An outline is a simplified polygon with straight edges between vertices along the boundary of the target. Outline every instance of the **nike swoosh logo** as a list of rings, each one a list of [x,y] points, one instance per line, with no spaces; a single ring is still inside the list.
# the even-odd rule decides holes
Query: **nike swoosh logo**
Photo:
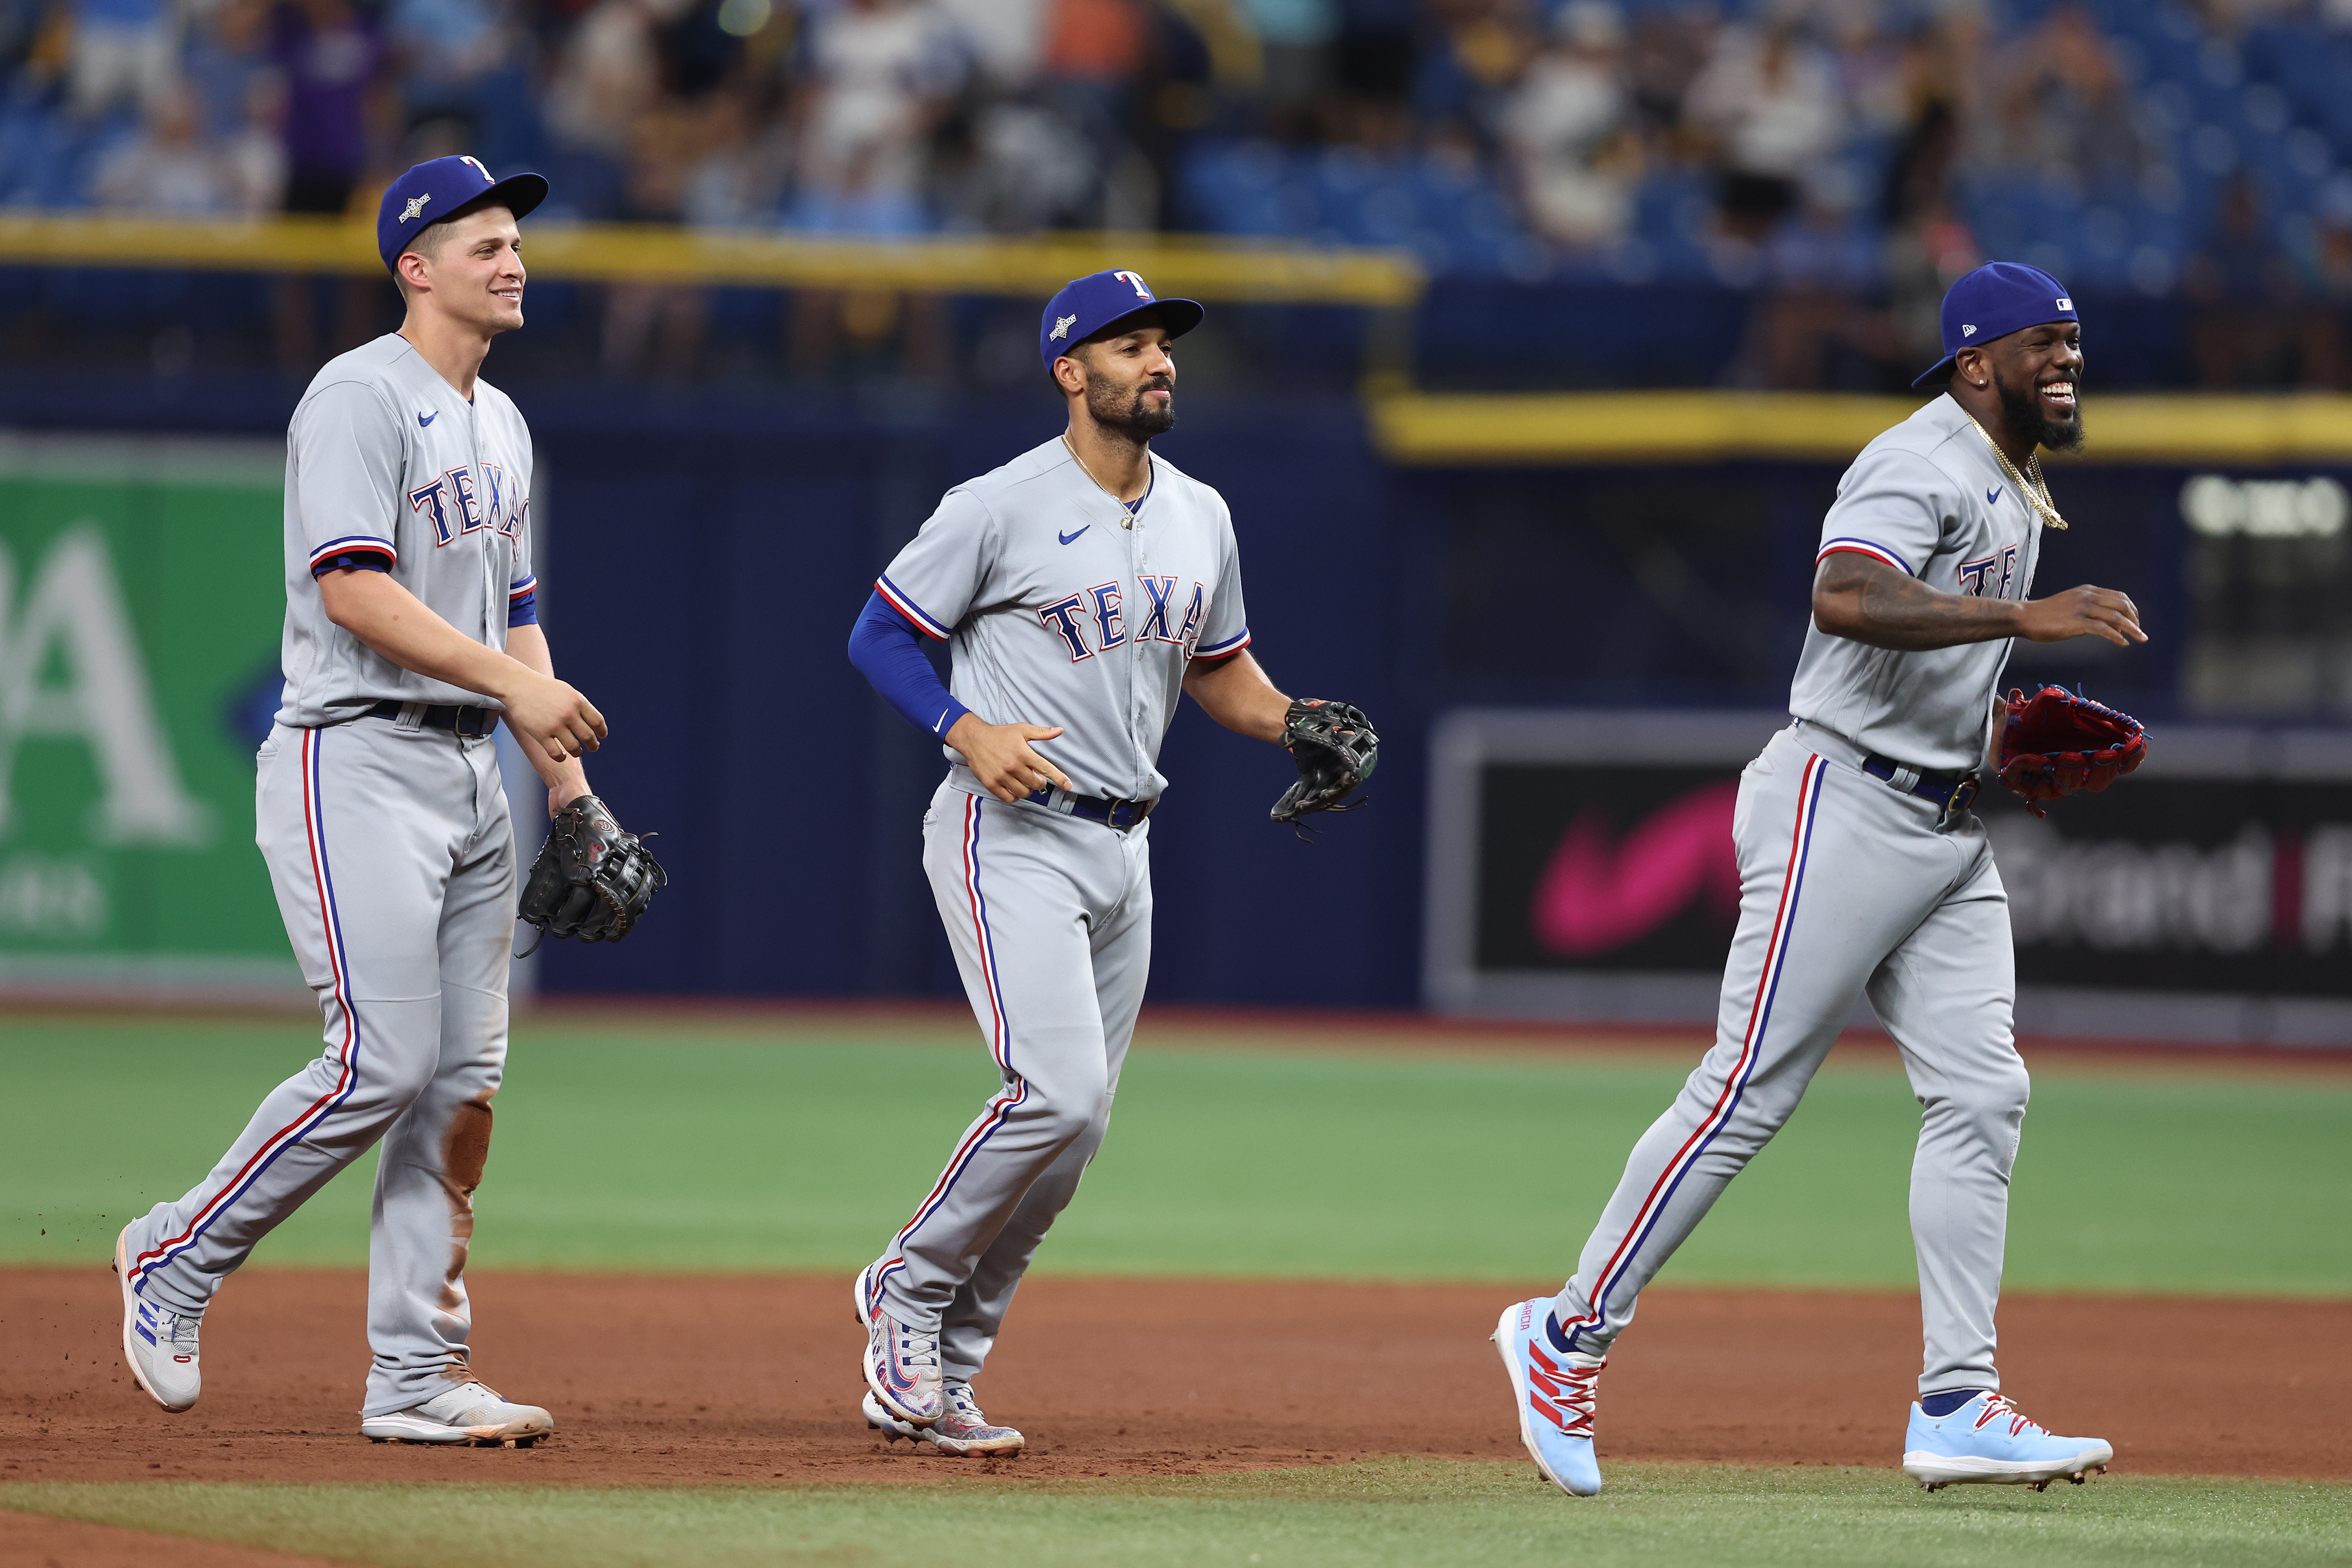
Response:
[[[1988,489],[1987,498],[1989,504],[1997,504],[2002,493],[2001,489],[1998,487]]]
[[[420,413],[417,417],[420,427],[428,426],[437,416],[437,410],[428,413]]]
[[[1092,525],[1088,524],[1073,532],[1065,534],[1057,533],[1060,543],[1066,546],[1087,531]]]

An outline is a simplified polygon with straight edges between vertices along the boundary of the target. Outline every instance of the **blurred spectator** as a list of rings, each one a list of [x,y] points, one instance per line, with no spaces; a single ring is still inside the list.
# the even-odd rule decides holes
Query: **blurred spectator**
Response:
[[[673,0],[593,0],[565,40],[548,95],[547,119],[551,131],[572,146],[617,155],[626,147],[635,119],[653,104],[660,89],[656,29],[668,14]]]
[[[370,162],[371,120],[380,50],[376,37],[345,0],[284,0],[272,16],[272,48],[286,81],[285,139],[289,160],[284,208],[289,212],[344,216],[352,210],[357,184]]]
[[[229,134],[248,121],[257,83],[276,80],[278,72],[269,48],[270,0],[224,0],[192,16],[182,51],[182,77],[199,93],[205,129],[215,134]]]
[[[123,104],[152,101],[168,94],[178,74],[178,30],[175,15],[168,0],[73,0],[71,52],[69,68],[70,97],[77,114],[93,120]]]
[[[1627,59],[1627,77],[1636,124],[1647,142],[1664,158],[1680,163],[1699,163],[1707,152],[1703,136],[1689,124],[1685,111],[1689,87],[1705,65],[1707,44],[1704,28],[1685,16],[1646,13],[1638,17]]]
[[[1021,234],[1079,224],[1089,212],[1098,212],[1099,169],[1094,153],[1063,118],[1037,103],[1017,100],[964,104],[942,127],[933,151],[931,210],[941,228]]]
[[[514,35],[491,0],[394,0],[387,14],[387,35],[401,64],[400,84],[404,119],[411,126],[434,119],[452,118],[471,130],[480,122],[478,97],[486,79],[507,63],[515,44]]]
[[[1780,390],[1874,390],[1905,363],[1888,311],[1879,302],[1882,257],[1875,235],[1853,222],[1858,193],[1835,164],[1818,169],[1801,184],[1802,204],[1797,219],[1776,229],[1763,243],[1759,294],[1750,310],[1747,338],[1729,376],[1734,383]]]
[[[800,107],[799,194],[789,217],[794,226],[826,231],[887,235],[921,232],[928,226],[919,200],[928,140],[955,89],[961,64],[943,18],[923,0],[848,0],[812,26],[808,54],[809,77]]]
[[[1625,132],[1632,102],[1624,79],[1622,14],[1607,0],[1571,0],[1557,16],[1551,46],[1527,66],[1502,115],[1505,140],[1517,165],[1521,202],[1535,228],[1549,237],[1572,247],[1602,246],[1622,238],[1631,217],[1633,186],[1640,173],[1639,143]]]
[[[242,121],[227,134],[220,152],[230,198],[228,210],[247,217],[263,217],[282,210],[289,179],[289,164],[284,134],[286,95],[283,81],[274,74],[256,75],[247,84]]]
[[[213,216],[231,212],[236,196],[225,160],[204,134],[196,94],[184,83],[171,82],[152,96],[141,132],[114,150],[100,164],[92,191],[102,206],[181,216]]]
[[[1042,65],[1053,0],[934,0],[937,9],[954,29],[987,86],[995,91],[1017,93],[1028,88],[1036,79]]]
[[[2008,50],[1998,77],[2006,83],[1993,121],[2005,164],[2036,169],[2047,176],[2100,188],[2136,187],[2147,156],[2137,110],[2112,53],[2089,13],[2077,4],[2054,8],[2043,24]]]
[[[1304,140],[1312,132],[1314,111],[1333,80],[1333,55],[1339,34],[1340,14],[1338,0],[1244,0],[1240,9],[1257,37],[1260,54],[1259,98],[1266,115],[1269,131],[1287,141]]]
[[[1706,65],[1690,89],[1685,109],[1692,121],[1714,137],[1719,153],[1721,223],[1727,235],[1757,241],[1797,204],[1799,175],[1835,150],[1845,119],[1836,74],[1827,57],[1783,22],[1759,30],[1742,24],[1722,28]]]
[[[700,230],[739,230],[772,224],[787,171],[789,149],[776,129],[761,124],[751,94],[740,89],[712,93],[703,107],[695,154],[678,192],[679,215],[688,226]]]
[[[2221,186],[2211,229],[2184,269],[2185,290],[2196,307],[2191,328],[2192,349],[2200,385],[2215,390],[2293,384],[2298,378],[2314,384],[2334,368],[2325,341],[2326,312],[2306,310],[2301,283],[2291,263],[2269,237],[2261,196],[2252,180],[2242,173]]]
[[[679,380],[691,373],[709,318],[707,289],[666,282],[613,283],[606,286],[602,358],[603,374],[611,378],[635,378],[650,373],[660,380]],[[675,224],[683,216],[685,189],[698,163],[699,143],[707,132],[700,115],[674,99],[637,116],[632,127],[622,216],[635,222]]]
[[[1465,132],[1482,140],[1496,136],[1507,103],[1507,91],[1539,43],[1527,0],[1439,0],[1428,8],[1440,27],[1439,43],[1422,53],[1412,87],[1412,108],[1429,132]],[[1354,128],[1355,139],[1383,151],[1402,145],[1411,128],[1382,119],[1376,110]]]

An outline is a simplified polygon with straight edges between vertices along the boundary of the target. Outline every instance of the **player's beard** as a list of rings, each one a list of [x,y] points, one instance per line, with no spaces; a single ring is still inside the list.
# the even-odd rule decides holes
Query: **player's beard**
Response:
[[[2061,452],[2078,451],[2085,441],[2080,406],[2080,381],[2076,380],[2076,406],[2064,421],[2053,421],[2043,415],[2037,384],[2031,383],[2021,388],[2011,385],[1996,369],[1994,378],[2007,426],[2013,436],[2029,440],[2031,444]]]
[[[1172,429],[1176,423],[1172,396],[1172,381],[1156,376],[1129,394],[1106,382],[1090,381],[1086,393],[1089,413],[1098,426],[1118,431],[1134,440],[1144,441]],[[1147,395],[1155,390],[1167,391],[1171,395],[1165,404],[1155,405],[1147,401]]]

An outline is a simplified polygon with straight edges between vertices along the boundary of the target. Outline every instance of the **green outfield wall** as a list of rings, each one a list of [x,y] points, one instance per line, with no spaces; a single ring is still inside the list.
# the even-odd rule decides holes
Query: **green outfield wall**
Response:
[[[283,447],[264,442],[10,437],[0,440],[0,983],[13,989],[142,992],[299,986],[253,837],[253,751],[276,703]]]

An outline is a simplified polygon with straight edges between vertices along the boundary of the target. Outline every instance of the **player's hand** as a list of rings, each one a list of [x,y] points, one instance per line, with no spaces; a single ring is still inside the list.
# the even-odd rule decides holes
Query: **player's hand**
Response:
[[[573,758],[597,749],[609,729],[603,716],[582,694],[563,681],[520,666],[524,672],[502,696],[507,721],[521,734],[529,736],[556,760]]]
[[[2084,584],[2043,599],[2030,601],[2019,607],[2018,634],[2034,642],[2058,642],[2086,635],[2101,637],[2121,647],[2147,641],[2134,601],[2121,592]]]
[[[1061,728],[1022,723],[992,726],[969,712],[959,719],[944,738],[948,744],[961,753],[973,774],[994,797],[1011,805],[1050,784],[1067,790],[1071,784],[1065,773],[1032,747],[1032,742],[1055,740],[1064,733]]]

